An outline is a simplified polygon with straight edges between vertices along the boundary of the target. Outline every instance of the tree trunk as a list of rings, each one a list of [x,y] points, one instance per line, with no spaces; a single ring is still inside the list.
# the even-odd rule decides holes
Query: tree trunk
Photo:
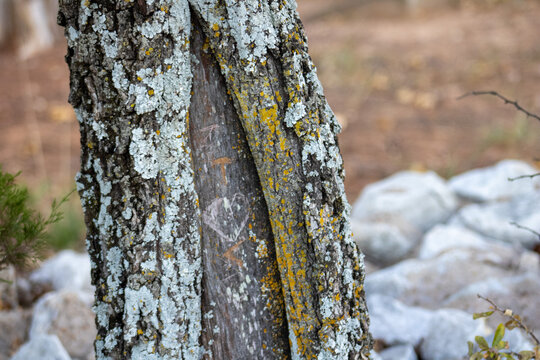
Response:
[[[97,358],[168,359],[231,358],[355,359],[368,358],[371,342],[363,290],[364,268],[348,227],[350,207],[345,199],[342,162],[337,145],[339,126],[327,103],[308,54],[305,36],[293,1],[141,0],[131,1],[61,0],[59,22],[66,28],[71,84],[70,101],[76,109],[81,129],[82,161],[77,180],[88,230],[88,249],[93,263],[92,276],[96,288]]]

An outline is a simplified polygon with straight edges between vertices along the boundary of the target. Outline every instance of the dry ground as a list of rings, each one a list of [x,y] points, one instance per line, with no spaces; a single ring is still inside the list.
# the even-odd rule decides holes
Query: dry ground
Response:
[[[299,11],[305,23],[312,53],[330,104],[345,126],[340,141],[347,172],[346,188],[350,199],[354,200],[364,185],[402,169],[434,169],[445,177],[473,167],[490,164],[503,158],[519,158],[530,161],[540,154],[540,123],[526,118],[507,105],[489,97],[472,97],[457,101],[458,96],[472,90],[494,89],[514,99],[533,112],[540,112],[540,2],[531,0],[498,1],[492,6],[439,9],[411,14],[394,1],[353,1],[299,0]],[[33,186],[49,182],[61,189],[71,186],[73,177],[78,168],[78,128],[72,112],[66,101],[68,93],[68,71],[63,59],[65,51],[63,43],[27,61],[22,61],[10,54],[0,54],[0,162],[7,171],[23,171],[22,179]]]

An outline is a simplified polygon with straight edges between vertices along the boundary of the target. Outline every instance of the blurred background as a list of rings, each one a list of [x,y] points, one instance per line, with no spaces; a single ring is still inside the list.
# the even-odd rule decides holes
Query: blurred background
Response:
[[[300,15],[306,28],[311,52],[329,102],[343,126],[340,142],[346,170],[346,191],[352,203],[365,185],[404,169],[431,170],[446,178],[469,169],[492,164],[504,158],[516,158],[538,165],[540,156],[540,124],[493,97],[469,97],[457,101],[459,96],[474,90],[495,90],[535,113],[540,113],[540,0],[333,0],[298,0]],[[36,207],[46,213],[53,197],[60,198],[74,188],[74,176],[79,166],[79,146],[78,125],[67,99],[69,91],[69,72],[64,60],[66,46],[61,30],[56,24],[56,0],[0,0],[0,163],[4,171],[15,173],[22,170],[19,180],[31,189]],[[65,211],[66,219],[53,230],[54,246],[81,248],[84,228],[77,196],[73,195]]]

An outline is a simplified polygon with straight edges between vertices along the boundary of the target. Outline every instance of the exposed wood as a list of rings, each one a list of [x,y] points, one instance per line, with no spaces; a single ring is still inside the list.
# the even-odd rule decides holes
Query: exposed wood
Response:
[[[202,342],[208,359],[287,359],[290,355],[286,317],[268,212],[256,170],[244,133],[216,61],[200,29],[199,23],[195,21],[192,31],[191,50],[195,57],[192,63],[193,83],[190,111],[190,136],[196,185],[202,214],[203,282],[203,292],[202,307],[203,311]]]

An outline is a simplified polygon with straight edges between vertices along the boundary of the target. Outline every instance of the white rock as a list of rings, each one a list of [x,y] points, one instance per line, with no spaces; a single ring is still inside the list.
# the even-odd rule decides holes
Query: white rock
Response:
[[[48,360],[71,360],[71,358],[60,342],[57,336],[53,335],[41,335],[33,338],[28,342],[23,345],[11,359],[12,360],[29,360],[33,359]]]
[[[91,268],[89,256],[86,254],[77,253],[71,250],[65,250],[44,262],[41,267],[32,273],[30,277],[31,282],[39,284],[50,284],[54,290],[60,290],[65,289],[86,291],[92,293],[94,292],[91,282],[90,269]]]
[[[57,292],[51,292],[44,295],[35,305],[33,311],[33,316],[30,328],[29,337],[31,338],[38,337],[44,334],[52,334],[57,336],[69,354],[73,357],[80,358],[84,358],[93,351],[93,342],[97,333],[94,320],[95,316],[88,303],[87,293],[73,292],[73,291],[64,290]]]
[[[491,245],[477,234],[463,227],[451,225],[435,225],[424,237],[420,246],[418,256],[421,259],[426,259],[435,257],[446,251],[459,248],[473,248],[479,250],[486,249]]]
[[[370,355],[370,359],[373,360],[382,360],[382,359],[378,353],[374,351],[371,351]]]
[[[366,294],[382,294],[396,298],[408,305],[422,306],[435,309],[440,307],[441,302],[453,295],[460,290],[469,285],[493,277],[501,278],[516,275],[523,272],[519,267],[519,254],[510,248],[502,246],[481,250],[458,248],[445,252],[435,258],[423,259],[410,259],[367,275],[365,284]]]
[[[437,223],[446,221],[457,207],[457,200],[443,179],[433,172],[424,173],[409,171],[403,171],[379,182],[368,185],[353,206],[352,218],[361,221],[393,222],[397,220],[406,222],[423,232],[427,230]]]
[[[521,254],[519,262],[519,268],[521,271],[535,273],[540,275],[540,254],[536,252],[529,251],[525,251],[525,252]]]
[[[359,222],[352,220],[351,225],[353,233],[353,237],[361,251],[363,252],[367,259],[377,264],[390,264],[404,258],[414,247],[418,240],[420,234],[414,232],[414,230],[406,232],[401,230],[398,226],[388,223],[379,223]],[[407,233],[407,237],[404,233]]]
[[[471,314],[455,309],[443,309],[435,312],[428,325],[428,335],[425,337],[420,346],[420,354],[422,359],[429,360],[454,360],[461,359],[467,355],[468,349],[467,341],[473,341],[476,335],[484,336],[488,331],[485,325],[484,319],[473,320]]]
[[[20,345],[26,341],[27,337],[30,320],[30,314],[29,310],[24,310],[19,308],[19,309],[7,311],[0,311],[0,359],[8,359],[20,346]]]
[[[471,284],[457,292],[444,301],[441,306],[461,309],[469,313],[480,312],[487,311],[489,304],[483,300],[479,299],[477,293],[492,300],[502,308],[509,308],[522,317],[529,327],[536,329],[540,329],[540,308],[538,305],[538,299],[540,299],[540,274],[537,272],[527,272],[527,273],[514,276],[502,277],[495,277],[487,278]],[[494,328],[504,319],[496,316],[493,316],[487,319],[489,325]]]
[[[400,345],[391,347],[384,350],[380,352],[380,356],[382,360],[418,360],[418,359],[413,346],[409,344],[404,345]]]
[[[449,182],[450,188],[458,195],[463,198],[469,199],[474,201],[483,202],[510,198],[515,196],[532,192],[539,186],[540,182],[536,179],[525,179],[510,181],[507,179],[537,173],[538,170],[524,162],[516,160],[504,160],[493,166],[469,171],[452,178]]]
[[[511,201],[483,204],[473,204],[466,206],[460,210],[450,222],[452,224],[460,224],[469,229],[478,233],[489,240],[494,240],[524,247],[530,249],[540,242],[539,237],[527,230],[519,228],[511,223],[527,227],[536,232],[540,232],[540,192],[533,192],[526,195],[515,196]]]
[[[432,311],[417,307],[409,307],[390,297],[376,294],[368,295],[367,300],[370,318],[370,331],[374,339],[381,340],[390,345],[407,343],[417,346],[428,333],[430,320],[433,315]]]

